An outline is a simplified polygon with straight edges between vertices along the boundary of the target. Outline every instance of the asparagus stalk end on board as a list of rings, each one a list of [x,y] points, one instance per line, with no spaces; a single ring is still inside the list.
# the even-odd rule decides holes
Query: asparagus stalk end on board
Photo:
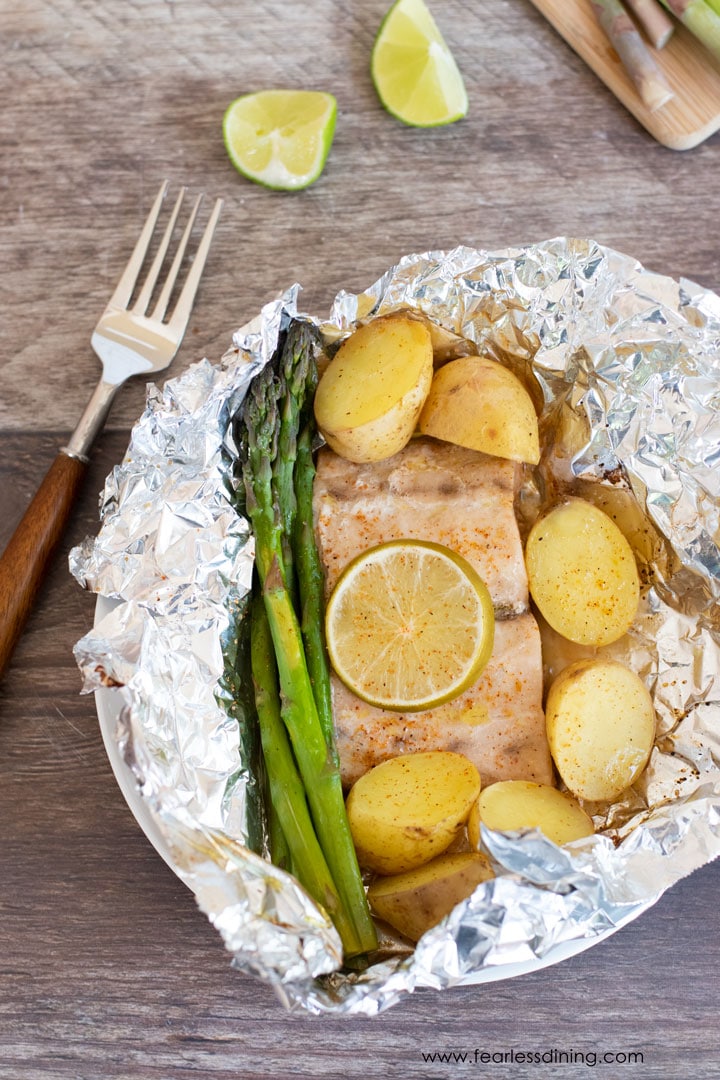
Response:
[[[616,51],[627,73],[632,80],[645,106],[651,111],[655,111],[664,105],[674,96],[666,77],[643,40],[636,26],[619,0],[592,0],[592,7],[598,22]]]
[[[627,5],[633,13],[649,41],[656,50],[664,48],[674,32],[674,23],[658,0],[624,0]],[[716,0],[719,4],[720,0]]]
[[[717,0],[661,0],[664,6],[682,22],[692,34],[696,36],[716,57],[720,59],[720,15],[717,8]]]

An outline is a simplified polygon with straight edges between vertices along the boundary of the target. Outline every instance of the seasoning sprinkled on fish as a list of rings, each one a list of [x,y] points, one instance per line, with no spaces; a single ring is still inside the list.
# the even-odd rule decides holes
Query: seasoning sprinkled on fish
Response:
[[[542,706],[543,675],[539,629],[529,607],[527,578],[514,506],[518,472],[513,462],[428,438],[415,438],[395,456],[369,465],[352,463],[323,448],[319,455],[314,495],[314,513],[319,550],[325,567],[328,594],[345,566],[362,551],[393,539],[421,539],[443,544],[465,557],[485,581],[496,611],[495,646],[492,657],[477,682],[452,702],[424,712],[406,714],[380,709],[361,701],[333,676],[333,709],[343,782],[348,786],[375,764],[399,754],[434,749],[452,750],[466,755],[478,767],[484,786],[499,779],[524,779],[542,783],[554,782]]]

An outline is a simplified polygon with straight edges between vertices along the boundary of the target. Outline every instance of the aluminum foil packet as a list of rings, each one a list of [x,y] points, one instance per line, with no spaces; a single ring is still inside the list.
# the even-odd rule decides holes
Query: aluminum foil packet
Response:
[[[317,1013],[376,1014],[418,987],[441,988],[502,978],[553,962],[589,946],[646,910],[670,885],[720,854],[720,297],[695,285],[650,272],[632,259],[589,240],[560,239],[494,252],[465,248],[407,256],[360,296],[341,292],[325,320],[298,313],[299,286],[293,286],[236,335],[218,365],[204,360],[161,389],[150,387],[146,410],[134,428],[125,458],[108,478],[101,499],[101,530],[71,553],[71,571],[82,585],[101,595],[95,626],[75,647],[87,692],[113,686],[117,719],[111,734],[135,780],[134,800],[143,804],[165,856],[222,936],[236,966],[271,983],[285,1006]],[[541,469],[528,473],[520,498],[521,527],[558,491],[573,491],[613,511],[634,547],[646,588],[632,633],[607,651],[631,665],[648,684],[657,712],[657,740],[644,777],[614,806],[594,807],[597,835],[560,849],[535,830],[514,834],[482,832],[498,876],[482,885],[412,949],[388,937],[365,971],[345,970],[335,928],[294,879],[265,859],[260,767],[246,690],[235,664],[254,558],[249,524],[232,509],[233,467],[238,455],[231,424],[251,380],[273,354],[280,333],[291,317],[317,326],[328,348],[366,318],[406,306],[433,320],[449,354],[481,350],[529,378],[534,385],[545,453]],[[548,674],[572,657],[547,655]]]

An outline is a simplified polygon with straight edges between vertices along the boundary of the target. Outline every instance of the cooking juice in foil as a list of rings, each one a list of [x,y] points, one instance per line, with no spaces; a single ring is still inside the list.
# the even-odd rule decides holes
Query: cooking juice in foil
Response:
[[[294,286],[236,334],[220,364],[201,361],[160,390],[151,386],[145,412],[134,428],[124,461],[109,476],[101,497],[101,531],[71,553],[71,570],[80,583],[102,596],[94,628],[75,648],[87,692],[115,686],[117,721],[113,735],[162,852],[220,933],[237,967],[271,983],[285,1006],[320,1013],[375,1015],[418,987],[444,988],[513,975],[573,954],[641,914],[677,881],[720,854],[720,298],[688,281],[676,282],[592,241],[560,238],[540,244],[494,252],[464,248],[407,256],[360,296],[341,292],[325,321],[297,312],[299,286]],[[657,720],[655,747],[642,778],[614,804],[592,807],[597,834],[559,849],[536,830],[509,835],[482,829],[482,840],[498,871],[412,948],[381,933],[380,950],[363,971],[343,968],[340,940],[333,925],[293,878],[266,860],[261,783],[247,687],[234,662],[243,641],[254,551],[249,523],[232,507],[236,458],[232,423],[253,377],[271,359],[284,326],[294,317],[314,324],[328,349],[368,318],[403,308],[418,310],[444,330],[448,350],[485,353],[516,371],[534,386],[544,453],[540,468],[527,471],[517,503],[521,529],[526,529],[544,506],[562,494],[579,494],[612,514],[633,546],[644,586],[641,606],[629,634],[602,652],[631,665],[652,693]],[[548,678],[578,655],[570,646],[547,647],[543,660]]]

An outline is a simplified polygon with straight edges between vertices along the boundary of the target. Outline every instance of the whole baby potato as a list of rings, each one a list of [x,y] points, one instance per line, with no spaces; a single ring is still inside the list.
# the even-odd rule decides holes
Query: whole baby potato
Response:
[[[591,503],[578,498],[571,498],[553,508],[535,523],[528,537],[525,554],[530,593],[541,613],[553,629],[569,640],[582,645],[602,646],[615,641],[627,632],[636,614],[639,600],[639,579],[635,558],[628,542],[610,517]]]
[[[368,899],[373,913],[411,940],[416,941],[429,929],[437,924],[460,902],[470,896],[478,885],[494,876],[489,860],[477,851],[441,855],[419,868],[389,877],[379,878],[368,888]]]
[[[436,371],[418,422],[419,429],[423,434],[488,454],[537,465],[540,457],[538,420],[530,395],[517,377],[497,361],[476,355],[451,360]]]
[[[591,819],[574,798],[549,785],[520,780],[494,782],[482,791],[469,816],[467,826],[469,843],[476,849],[480,843],[480,822],[491,830],[508,831],[536,828],[556,844],[561,845],[594,833],[594,827]]]
[[[425,323],[413,317],[395,313],[391,316],[377,318],[360,327],[343,342],[321,377],[316,391],[314,407],[318,428],[330,447],[342,457],[358,463],[382,460],[400,451],[412,436],[421,409],[431,385],[433,369],[433,351],[430,331]]]
[[[573,663],[559,674],[550,687],[546,705],[546,720],[549,748],[558,771],[570,791],[579,798],[592,801],[608,801],[616,798],[636,781],[647,763],[653,746],[655,731],[655,714],[650,694],[639,676],[619,661],[600,659],[585,659]]]
[[[381,874],[396,874],[421,866],[446,850],[464,826],[470,810],[480,791],[480,778],[476,767],[463,755],[445,751],[427,751],[395,757],[375,766],[357,780],[351,789],[346,802],[349,825],[360,865]]]

